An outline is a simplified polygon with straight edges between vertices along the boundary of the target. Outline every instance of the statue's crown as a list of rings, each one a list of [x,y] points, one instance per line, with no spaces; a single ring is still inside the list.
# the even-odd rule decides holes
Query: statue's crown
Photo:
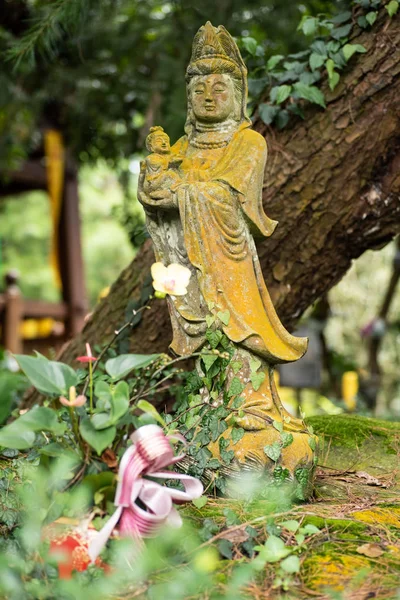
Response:
[[[234,40],[227,30],[221,25],[217,28],[212,25],[209,20],[205,25],[200,28],[195,36],[193,41],[192,54],[190,62],[191,64],[204,59],[220,59],[228,61],[235,64],[240,70],[246,72],[246,68],[237,46]]]

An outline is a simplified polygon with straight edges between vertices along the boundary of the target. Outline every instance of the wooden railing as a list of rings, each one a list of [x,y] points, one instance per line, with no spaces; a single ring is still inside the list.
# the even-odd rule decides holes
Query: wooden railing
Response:
[[[25,353],[30,351],[34,348],[41,351],[50,347],[59,347],[71,334],[69,323],[76,322],[76,314],[71,318],[71,311],[66,303],[62,302],[54,303],[35,300],[24,299],[18,284],[18,275],[14,272],[8,272],[5,278],[5,291],[0,296],[0,325],[1,329],[0,340],[0,346],[13,353]],[[24,340],[24,329],[23,324],[29,319],[53,319],[55,324],[62,325],[44,336],[39,336]]]

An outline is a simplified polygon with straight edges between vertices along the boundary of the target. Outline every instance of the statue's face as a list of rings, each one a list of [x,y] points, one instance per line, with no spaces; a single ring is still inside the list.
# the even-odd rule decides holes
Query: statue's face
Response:
[[[200,121],[207,122],[221,122],[225,120],[234,113],[234,90],[232,78],[227,74],[210,74],[212,75],[196,76],[192,81],[189,90],[192,107],[195,118]]]
[[[164,133],[160,133],[152,136],[151,139],[151,152],[156,153],[162,154],[170,152],[170,145],[169,136]]]

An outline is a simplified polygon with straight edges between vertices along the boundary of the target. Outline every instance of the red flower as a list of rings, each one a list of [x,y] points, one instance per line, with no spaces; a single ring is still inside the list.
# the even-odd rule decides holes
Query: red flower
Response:
[[[87,363],[94,362],[98,359],[96,357],[92,356],[91,348],[89,343],[86,343],[86,350],[87,354],[86,355],[77,357],[76,360],[82,363]]]
[[[44,532],[44,537],[50,540],[50,548],[49,552],[56,560],[59,572],[60,579],[71,579],[73,571],[85,571],[92,562],[88,554],[88,545],[92,536],[97,533],[94,529],[90,528],[85,532],[71,526],[67,526],[63,523],[64,519],[60,519],[60,522],[56,521],[52,525],[48,526]],[[98,558],[95,562],[97,566],[101,567],[108,573],[109,567]]]

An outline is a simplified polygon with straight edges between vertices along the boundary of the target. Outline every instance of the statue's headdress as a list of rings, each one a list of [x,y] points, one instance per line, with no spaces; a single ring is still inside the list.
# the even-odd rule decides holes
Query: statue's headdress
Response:
[[[246,114],[247,94],[247,70],[237,45],[233,38],[223,26],[215,27],[209,21],[199,29],[194,38],[193,42],[191,59],[186,72],[186,79],[188,83],[195,75],[205,75],[213,73],[225,73],[231,75],[237,88],[239,87],[241,92],[241,113],[242,120],[249,121]]]

